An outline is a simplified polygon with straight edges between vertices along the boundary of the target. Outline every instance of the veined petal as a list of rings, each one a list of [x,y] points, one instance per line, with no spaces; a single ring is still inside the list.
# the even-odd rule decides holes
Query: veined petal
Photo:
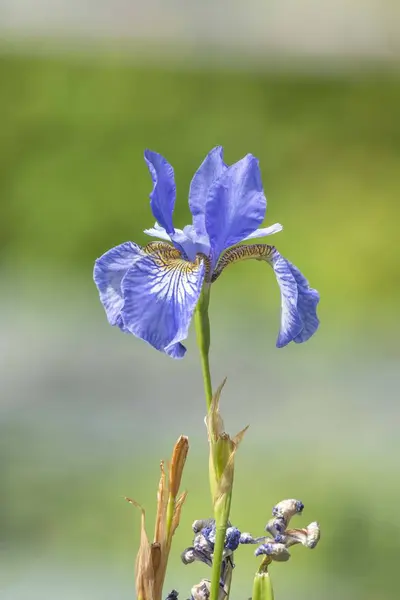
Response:
[[[319,326],[319,320],[316,313],[316,309],[320,299],[320,296],[317,290],[310,288],[308,281],[302,274],[297,267],[288,261],[287,262],[298,287],[298,296],[297,307],[300,318],[303,324],[303,328],[299,334],[294,338],[294,342],[299,343],[307,341],[317,330]]]
[[[257,238],[264,237],[277,233],[283,230],[283,226],[281,224],[277,223],[276,224],[269,226],[269,227],[257,229],[252,233],[246,237],[243,241],[247,241],[248,240]]]
[[[268,262],[274,270],[281,292],[281,326],[277,341],[277,347],[283,347],[292,341],[299,343],[306,341],[313,335],[319,326],[319,322],[316,312],[316,308],[319,301],[319,293],[310,287],[308,282],[298,269],[278,252],[275,247],[264,244],[246,244],[231,248],[224,252],[212,273],[211,281],[215,282],[226,267],[240,261],[252,259]]]
[[[180,342],[187,337],[192,316],[201,291],[205,272],[205,264],[199,259],[192,263],[182,259],[175,248],[164,245],[164,249],[156,250],[136,261],[123,280],[122,289],[125,301],[121,315],[127,330],[150,344],[157,349],[168,354],[174,358],[182,358],[187,350]]]
[[[186,238],[192,245],[194,249],[194,253],[193,258],[185,248],[185,251],[189,258],[189,260],[194,260],[195,255],[198,253],[202,253],[208,256],[210,252],[210,248],[209,239],[207,234],[202,235],[197,233],[193,225],[188,225],[183,228],[183,233],[186,237]]]
[[[189,204],[193,219],[193,225],[198,235],[202,235],[206,234],[205,219],[205,207],[209,190],[214,181],[220,177],[227,167],[223,160],[223,147],[217,146],[209,152],[192,179],[189,194]]]
[[[111,249],[95,261],[93,277],[96,285],[99,291],[100,299],[105,309],[109,323],[112,325],[117,325],[123,330],[123,326],[120,314],[124,303],[121,285],[122,281],[128,270],[141,255],[141,248],[137,245],[131,242],[126,242]]]
[[[276,346],[279,348],[285,346],[299,335],[303,327],[303,324],[299,314],[297,306],[298,298],[298,288],[296,280],[291,271],[288,261],[281,256],[278,251],[275,250],[268,262],[269,262],[274,270],[281,293],[281,324]]]
[[[159,154],[150,150],[146,150],[144,155],[153,181],[153,189],[150,195],[150,203],[152,212],[156,220],[165,230],[169,234],[173,234],[174,230],[172,218],[175,203],[176,189],[174,178],[174,172],[172,166]]]
[[[266,200],[263,191],[258,161],[253,155],[249,154],[241,160],[226,169],[222,175],[214,182],[210,189],[205,209],[205,222],[210,241],[212,252],[212,262],[214,266],[223,250],[238,243],[255,231],[264,219],[266,208]]]

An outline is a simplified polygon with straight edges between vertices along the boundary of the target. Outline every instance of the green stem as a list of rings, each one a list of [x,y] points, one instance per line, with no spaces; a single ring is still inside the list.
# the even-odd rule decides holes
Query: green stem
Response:
[[[220,582],[222,561],[227,525],[229,517],[231,501],[231,493],[227,493],[224,498],[222,506],[215,508],[216,538],[214,548],[211,581],[210,600],[218,600],[220,587]],[[229,582],[226,591],[229,597],[231,580]]]
[[[219,596],[222,559],[224,548],[225,538],[231,503],[231,493],[226,493],[223,498],[219,501],[215,499],[215,495],[217,488],[217,479],[221,477],[226,463],[225,458],[221,452],[218,443],[212,439],[210,440],[213,465],[210,464],[210,482],[212,498],[214,505],[214,516],[216,527],[216,538],[214,548],[211,581],[210,600],[218,600]],[[205,284],[195,311],[195,322],[197,342],[199,348],[201,361],[204,387],[206,399],[207,413],[209,413],[211,407],[213,395],[209,362],[210,336],[210,325],[208,311],[210,296],[210,286]],[[230,587],[230,580],[227,585]]]
[[[207,408],[207,413],[210,409],[213,395],[212,390],[211,378],[209,362],[210,334],[210,325],[209,321],[208,310],[210,295],[210,288],[205,284],[196,308],[195,311],[195,322],[197,342],[199,348],[202,370]]]
[[[274,600],[274,595],[271,580],[269,574],[266,572],[258,572],[255,576],[253,585],[252,600]]]

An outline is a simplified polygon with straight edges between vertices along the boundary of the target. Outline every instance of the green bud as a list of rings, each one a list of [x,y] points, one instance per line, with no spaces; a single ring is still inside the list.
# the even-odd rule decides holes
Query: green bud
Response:
[[[274,595],[271,580],[267,571],[256,573],[253,585],[252,600],[274,600]]]

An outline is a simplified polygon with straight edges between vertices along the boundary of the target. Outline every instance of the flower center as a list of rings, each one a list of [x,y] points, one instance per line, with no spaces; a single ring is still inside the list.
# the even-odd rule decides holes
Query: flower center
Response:
[[[180,251],[170,244],[163,242],[155,241],[157,242],[151,242],[144,247],[143,246],[143,251],[152,257],[157,266],[167,271],[174,270],[179,270],[183,273],[189,273],[194,271],[198,268],[200,263],[203,261],[205,265],[205,272],[204,279],[207,283],[211,281],[211,270],[209,257],[202,253],[197,253],[194,261],[189,261],[183,257]]]

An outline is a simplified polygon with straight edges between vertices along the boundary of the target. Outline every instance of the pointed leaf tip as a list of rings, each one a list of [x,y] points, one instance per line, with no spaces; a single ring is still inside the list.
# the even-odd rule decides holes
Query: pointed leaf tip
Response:
[[[189,449],[189,441],[187,436],[181,436],[178,439],[173,450],[169,471],[169,488],[170,494],[174,499],[178,494],[184,467]]]

